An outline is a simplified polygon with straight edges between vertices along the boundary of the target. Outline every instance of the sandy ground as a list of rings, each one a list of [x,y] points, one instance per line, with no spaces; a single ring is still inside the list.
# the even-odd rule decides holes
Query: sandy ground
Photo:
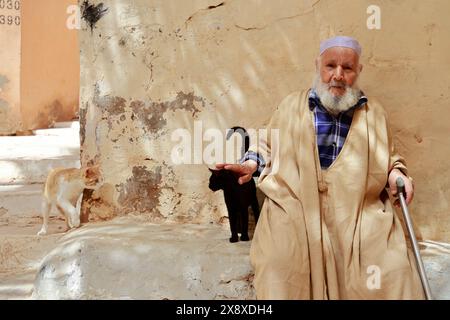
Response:
[[[46,236],[36,236],[37,232],[41,229],[42,219],[40,216],[26,217],[20,217],[10,216],[0,213],[0,300],[14,300],[31,299],[32,292],[35,278],[44,257],[56,247],[57,247],[61,238],[71,232],[77,231],[76,229],[66,232],[66,226],[65,219],[61,216],[51,216],[50,219],[48,233]],[[96,224],[101,225],[126,221],[145,223],[141,217],[119,217],[109,222],[89,222],[89,228]],[[253,236],[254,224],[253,219],[249,220],[249,235]],[[225,228],[227,229],[228,224],[227,220]]]
[[[49,225],[49,235],[40,237],[35,234],[41,229],[41,220],[40,216],[28,217],[9,217],[0,215],[0,299],[31,299],[32,292],[36,274],[43,258],[58,245],[59,240],[65,235],[66,224],[63,217],[57,216],[52,216]],[[426,266],[428,276],[433,293],[437,299],[450,299],[450,244],[427,241],[423,241],[421,245],[421,254]],[[98,223],[89,222],[89,225]],[[97,224],[106,224],[100,222]]]
[[[64,233],[66,226],[64,219],[59,217],[51,217],[49,228],[49,235],[44,237],[39,237],[35,235],[41,228],[41,217],[22,217],[18,218],[4,217],[0,217],[0,299],[29,299],[31,295],[35,276],[40,264],[42,258],[56,246],[58,240]]]

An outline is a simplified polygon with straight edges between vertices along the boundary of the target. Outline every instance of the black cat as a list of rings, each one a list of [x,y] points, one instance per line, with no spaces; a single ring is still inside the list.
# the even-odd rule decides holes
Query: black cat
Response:
[[[248,222],[249,218],[248,211],[248,207],[251,206],[255,217],[255,224],[258,220],[260,211],[258,201],[256,195],[256,185],[253,179],[248,182],[241,185],[238,182],[238,178],[233,172],[226,170],[210,170],[212,173],[209,182],[209,187],[213,192],[222,189],[224,193],[225,202],[227,207],[231,232],[230,242],[236,242],[239,240],[238,235],[239,231],[241,234],[240,241],[249,241],[248,230]],[[246,130],[241,127],[234,127],[227,133],[227,140],[235,132],[240,133],[244,139],[243,148],[243,155],[248,151],[249,145],[249,137]]]

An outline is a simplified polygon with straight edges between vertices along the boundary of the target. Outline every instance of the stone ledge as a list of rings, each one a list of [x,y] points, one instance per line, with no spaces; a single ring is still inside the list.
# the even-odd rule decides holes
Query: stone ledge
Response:
[[[250,242],[228,243],[229,234],[227,226],[182,224],[146,224],[125,218],[107,222],[90,224],[64,235],[59,241],[59,245],[44,258],[34,282],[33,299],[185,299],[189,300],[206,299],[256,299],[255,293],[252,285],[253,273],[249,260]],[[421,251],[434,299],[450,299],[450,283],[448,279],[450,268],[450,244],[430,241],[423,241]]]
[[[215,225],[143,224],[124,222],[110,222],[98,224],[88,225],[72,232],[61,238],[61,243],[45,257],[36,277],[33,295],[33,299],[209,299],[256,299],[252,283],[253,274],[249,259],[250,242],[241,242],[233,244],[228,242],[228,230],[224,227]]]

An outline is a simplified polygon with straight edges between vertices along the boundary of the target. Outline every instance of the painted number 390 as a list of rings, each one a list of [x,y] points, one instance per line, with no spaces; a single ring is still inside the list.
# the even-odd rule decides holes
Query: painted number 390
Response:
[[[16,25],[20,25],[20,16],[15,16],[15,17],[8,15],[9,16],[1,15],[0,16],[0,25],[5,25],[3,24],[11,25],[15,24]]]
[[[20,10],[20,1],[16,0],[17,1],[9,0],[0,0],[0,9],[11,9]]]

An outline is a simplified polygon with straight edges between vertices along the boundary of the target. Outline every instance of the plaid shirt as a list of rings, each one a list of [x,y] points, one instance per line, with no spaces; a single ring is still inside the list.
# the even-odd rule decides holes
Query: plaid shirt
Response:
[[[326,170],[334,162],[342,149],[349,131],[353,117],[354,110],[365,104],[368,100],[363,94],[357,103],[357,104],[346,111],[339,113],[336,117],[328,113],[321,103],[319,98],[313,89],[311,90],[309,96],[309,107],[314,113],[314,121],[321,168]]]
[[[321,103],[319,98],[314,90],[312,89],[309,94],[309,109],[314,112],[314,121],[321,168],[326,169],[332,164],[339,154],[342,149],[349,131],[353,117],[354,110],[365,104],[368,100],[363,94],[355,106],[352,107],[346,111],[339,114],[336,117],[328,113]],[[248,151],[240,162],[242,163],[250,159],[256,161],[258,164],[258,169],[255,173],[255,177],[261,173],[265,166],[265,162],[262,156],[252,151]]]

